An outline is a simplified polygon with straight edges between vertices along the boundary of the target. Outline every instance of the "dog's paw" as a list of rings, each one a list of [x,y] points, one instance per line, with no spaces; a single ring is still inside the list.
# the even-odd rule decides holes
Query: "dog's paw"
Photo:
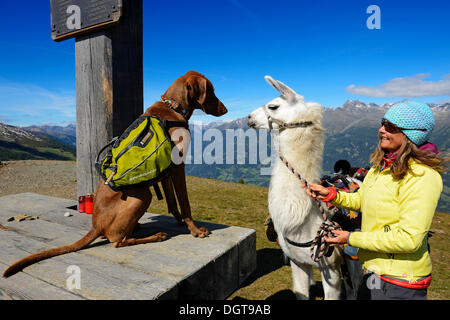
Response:
[[[210,235],[211,233],[209,230],[204,227],[201,227],[199,228],[200,230],[201,231],[207,235]]]
[[[204,238],[211,234],[211,232],[205,228],[203,227],[201,227],[197,229],[192,231],[191,234],[195,237]]]
[[[160,232],[155,235],[155,236],[159,237],[157,239],[158,242],[166,240],[168,237],[168,235],[167,234],[163,232]]]

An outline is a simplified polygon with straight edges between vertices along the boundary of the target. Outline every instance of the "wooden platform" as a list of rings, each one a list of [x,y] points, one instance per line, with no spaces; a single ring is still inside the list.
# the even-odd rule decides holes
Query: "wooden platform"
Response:
[[[121,248],[114,248],[110,241],[98,239],[84,250],[48,259],[28,267],[7,279],[0,276],[0,299],[174,299],[224,299],[234,291],[256,269],[256,234],[252,229],[201,222],[197,225],[207,227],[213,233],[207,238],[202,239],[191,237],[186,227],[179,226],[173,217],[146,213],[141,219],[139,234],[146,236],[162,231],[170,235],[166,241]],[[0,229],[0,274],[12,263],[30,254],[75,242],[85,235],[91,226],[91,217],[69,208],[76,205],[75,201],[28,193],[0,197],[0,223],[9,230]],[[81,289],[68,290],[66,283],[71,274],[66,272],[70,265],[79,266],[81,273]],[[38,220],[6,222],[7,218],[20,214],[26,214],[32,216],[40,216]],[[65,212],[69,212],[74,216],[64,217]]]

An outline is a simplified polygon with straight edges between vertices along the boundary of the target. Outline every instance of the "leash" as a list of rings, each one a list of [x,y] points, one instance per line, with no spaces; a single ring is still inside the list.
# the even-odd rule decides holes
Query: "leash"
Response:
[[[294,242],[286,237],[284,237],[286,241],[290,244],[294,246],[301,247],[311,247],[310,252],[311,258],[314,262],[318,262],[323,256],[330,257],[334,250],[334,247],[330,247],[324,239],[324,237],[335,237],[332,231],[335,230],[339,230],[340,226],[336,222],[329,220],[327,215],[319,200],[315,198],[315,201],[321,213],[324,220],[321,225],[320,225],[315,238],[309,242],[303,243]],[[308,183],[288,162],[287,160],[283,158],[279,152],[279,158],[294,175],[310,190]],[[334,213],[340,209],[334,208]]]
[[[320,226],[314,239],[304,243],[300,243],[293,241],[286,237],[284,237],[285,241],[294,246],[299,247],[310,247],[310,252],[311,258],[314,262],[318,262],[323,256],[330,257],[334,250],[334,247],[330,247],[324,239],[324,237],[335,237],[332,231],[340,229],[340,225],[335,222],[330,220],[321,204],[320,200],[314,199],[321,213],[324,220]],[[279,131],[289,128],[297,128],[302,127],[304,128],[312,125],[313,121],[306,121],[291,123],[286,123],[281,120],[272,117],[268,112],[264,106],[263,110],[267,117],[270,131],[272,131],[273,127],[272,123],[277,123]],[[301,182],[304,185],[310,190],[308,182],[295,170],[281,154],[281,152],[278,148],[278,154],[280,159],[286,166]],[[334,207],[333,214],[335,214],[338,209]]]

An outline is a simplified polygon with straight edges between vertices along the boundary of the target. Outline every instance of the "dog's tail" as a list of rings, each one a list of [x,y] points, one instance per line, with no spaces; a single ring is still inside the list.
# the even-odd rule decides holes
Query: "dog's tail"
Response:
[[[3,273],[3,277],[8,277],[20,271],[24,268],[40,261],[56,256],[76,251],[81,249],[85,247],[91,243],[101,235],[93,228],[91,229],[83,238],[72,244],[48,250],[33,254],[18,261],[13,264]]]

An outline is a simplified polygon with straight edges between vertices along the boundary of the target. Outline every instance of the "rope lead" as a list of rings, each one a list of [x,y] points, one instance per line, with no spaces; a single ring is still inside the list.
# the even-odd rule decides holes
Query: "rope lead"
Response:
[[[329,246],[324,239],[325,236],[330,238],[336,236],[331,232],[334,230],[342,230],[338,223],[327,219],[328,217],[324,209],[321,204],[320,200],[314,199],[321,213],[324,220],[320,226],[317,232],[316,236],[312,242],[310,250],[311,258],[314,262],[318,262],[324,255],[328,257],[332,254],[334,248]],[[310,190],[308,183],[281,155],[279,155],[280,159],[286,166],[301,182],[304,185]],[[340,209],[335,208],[333,213]]]

